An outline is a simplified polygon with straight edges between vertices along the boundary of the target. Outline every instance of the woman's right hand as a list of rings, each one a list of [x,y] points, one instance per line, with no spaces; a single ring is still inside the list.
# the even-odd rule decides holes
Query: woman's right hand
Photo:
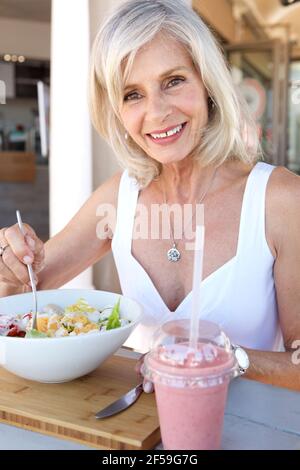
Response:
[[[28,225],[24,223],[25,237],[21,232],[18,223],[14,225],[0,230],[0,297],[30,291],[30,281],[26,264],[31,264],[34,272],[36,283],[38,283],[38,278],[37,274],[44,268],[44,244],[36,235],[34,230]]]

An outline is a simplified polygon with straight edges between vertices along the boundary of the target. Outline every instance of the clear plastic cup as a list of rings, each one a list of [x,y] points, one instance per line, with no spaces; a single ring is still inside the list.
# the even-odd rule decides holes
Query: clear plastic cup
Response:
[[[230,341],[224,332],[214,323],[200,320],[198,336],[197,351],[190,349],[189,344],[189,320],[175,320],[163,324],[155,334],[151,350],[145,357],[143,368],[143,373],[146,378],[154,383],[156,400],[164,449],[171,450],[214,450],[220,448],[228,386],[231,379],[239,374],[237,361],[232,351]]]

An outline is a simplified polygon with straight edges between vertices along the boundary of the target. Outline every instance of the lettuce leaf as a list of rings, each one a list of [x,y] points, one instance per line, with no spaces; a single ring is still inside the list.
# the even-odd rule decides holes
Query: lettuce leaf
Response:
[[[119,298],[112,311],[112,312],[107,321],[106,330],[114,329],[119,327],[121,326],[120,317],[120,298]]]
[[[31,329],[26,332],[25,338],[46,338],[48,337],[47,334],[46,334],[35,329]]]

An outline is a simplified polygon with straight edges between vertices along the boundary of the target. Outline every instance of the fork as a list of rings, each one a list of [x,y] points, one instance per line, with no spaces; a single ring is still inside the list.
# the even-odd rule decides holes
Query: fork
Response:
[[[29,264],[27,264],[27,267],[31,285],[33,297],[33,302],[34,308],[32,314],[32,324],[31,329],[37,329],[37,300],[36,287],[32,266]],[[16,213],[18,224],[21,232],[25,237],[26,233],[23,224],[20,212],[21,211],[17,210]]]

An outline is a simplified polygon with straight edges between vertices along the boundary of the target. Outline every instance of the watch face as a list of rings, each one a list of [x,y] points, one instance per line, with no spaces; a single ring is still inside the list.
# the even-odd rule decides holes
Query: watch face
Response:
[[[249,359],[247,353],[242,348],[238,347],[235,350],[235,355],[239,365],[241,368],[246,370],[249,366]]]

